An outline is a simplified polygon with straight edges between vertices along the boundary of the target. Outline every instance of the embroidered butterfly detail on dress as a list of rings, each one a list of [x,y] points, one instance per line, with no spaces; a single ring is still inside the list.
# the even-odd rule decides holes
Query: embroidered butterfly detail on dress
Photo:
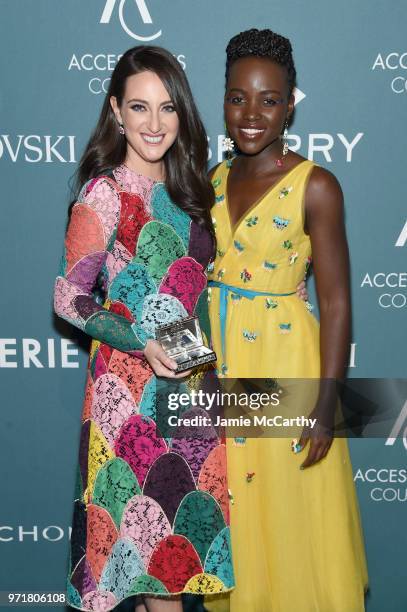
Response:
[[[273,309],[277,307],[278,306],[278,302],[277,302],[271,298],[266,298],[265,301],[265,305],[266,309]]]
[[[220,280],[224,276],[225,272],[225,268],[221,268],[218,272],[217,274],[217,278]]]
[[[254,342],[257,339],[258,335],[256,332],[251,332],[247,330],[243,330],[242,334],[245,339],[250,342]]]
[[[289,265],[293,265],[297,259],[298,257],[298,252],[293,252],[293,253],[289,255],[288,262],[289,260]]]
[[[242,282],[247,282],[251,280],[252,276],[247,269],[242,269],[244,270],[240,273],[240,278],[244,281]]]
[[[212,181],[212,184],[214,188],[215,189],[221,184],[222,180],[220,177],[218,177]]]
[[[265,268],[267,270],[271,270],[277,268],[277,264],[276,263],[268,262],[266,259],[263,263],[263,268]]]
[[[239,242],[240,241],[234,240],[234,246],[236,250],[240,253],[244,250],[244,246]]]
[[[293,244],[291,240],[285,240],[282,245],[283,247],[284,248],[288,250],[292,248],[293,246]]]
[[[234,440],[233,444],[236,446],[243,446],[246,442],[246,438],[244,437],[235,437]]]
[[[279,323],[280,333],[285,334],[287,334],[291,332],[291,323]]]
[[[255,226],[258,222],[258,218],[257,216],[253,216],[245,219],[245,222],[247,227],[251,227]]]
[[[219,204],[220,203],[224,200],[225,197],[224,194],[220,194],[222,195],[216,195],[215,198],[215,202]]]
[[[274,225],[275,229],[282,230],[286,228],[290,222],[290,220],[278,216],[274,216],[273,219],[273,227]]]
[[[292,191],[293,187],[291,186],[289,187],[284,187],[280,190],[279,195],[279,199],[281,199],[285,197]]]

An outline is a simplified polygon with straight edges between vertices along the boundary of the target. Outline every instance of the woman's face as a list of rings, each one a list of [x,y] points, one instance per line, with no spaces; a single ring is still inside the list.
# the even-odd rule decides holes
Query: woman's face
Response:
[[[255,155],[267,149],[276,142],[282,132],[286,118],[291,114],[294,104],[294,96],[288,97],[288,81],[286,68],[267,58],[251,57],[246,57],[236,60],[231,66],[225,94],[224,109],[226,125],[231,138],[236,142],[239,149],[242,153],[249,155]]]
[[[179,120],[173,104],[168,93],[159,77],[153,72],[147,70],[127,78],[122,104],[118,107],[116,98],[112,97],[110,101],[118,123],[123,124],[129,151],[132,157],[140,158],[145,162],[159,162],[174,142],[178,134],[179,126]]]

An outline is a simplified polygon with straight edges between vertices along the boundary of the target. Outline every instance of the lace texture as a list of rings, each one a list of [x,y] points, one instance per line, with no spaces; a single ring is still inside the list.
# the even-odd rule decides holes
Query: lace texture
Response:
[[[106,261],[106,265],[108,277],[108,284],[112,283],[116,275],[122,271],[130,262],[132,258],[131,254],[119,241],[115,241],[113,245],[112,249],[107,255]]]
[[[102,571],[106,563],[108,555],[118,538],[118,533],[115,525],[110,515],[105,509],[90,503],[87,507],[87,546],[86,557],[91,569],[93,577],[99,582],[101,578]]]
[[[234,581],[233,567],[231,557],[231,550],[230,531],[229,527],[225,527],[218,535],[215,539],[208,552],[205,563],[205,571],[219,577],[227,588],[233,587]]]
[[[217,433],[213,427],[190,427],[186,428],[178,427],[171,446],[172,450],[184,457],[192,472],[195,479],[199,479],[198,478],[202,465],[212,449],[219,444]],[[194,408],[185,412],[184,415],[187,418],[201,417],[202,418],[207,417],[205,410],[198,408]]]
[[[128,501],[135,495],[141,492],[136,476],[127,463],[119,457],[115,457],[104,464],[99,471],[95,481],[92,498],[94,503],[106,509],[109,513],[119,530],[124,509]]]
[[[144,495],[139,495],[132,498],[128,503],[124,512],[120,532],[122,537],[126,536],[132,540],[137,548],[146,567],[157,544],[167,536],[171,534],[171,526],[165,514],[159,504],[152,499]]]
[[[120,187],[126,192],[138,195],[143,202],[147,210],[149,209],[149,204],[152,190],[156,182],[152,179],[136,173],[132,171],[126,166],[123,164],[114,169],[113,174],[115,179]]]
[[[143,303],[143,309],[140,324],[144,331],[151,337],[155,337],[156,330],[157,326],[174,322],[188,316],[188,312],[179,300],[171,295],[162,294],[151,295],[146,297]]]
[[[139,235],[143,227],[151,217],[149,215],[145,210],[143,206],[143,201],[140,196],[128,193],[122,193],[121,200],[121,207],[120,220],[117,232],[117,240],[134,256]]]
[[[118,540],[114,546],[107,562],[104,568],[99,585],[101,589],[112,592],[117,599],[121,599],[130,591],[133,581],[144,573],[144,565],[136,547],[128,538]]]
[[[132,414],[137,413],[137,407],[130,392],[121,379],[110,373],[100,377],[95,381],[92,409],[92,417],[97,424],[107,440],[113,445],[116,439],[116,435],[122,426]]]
[[[158,284],[165,274],[169,266],[177,259],[185,255],[186,251],[183,242],[177,235],[173,228],[163,223],[155,221],[151,221],[145,225],[140,234],[137,247],[137,254],[134,261],[144,265],[153,279]]]
[[[163,184],[157,183],[154,188],[152,195],[152,202],[151,207],[152,213],[152,217],[167,224],[175,230],[175,233],[181,238],[186,250],[188,247],[189,241],[191,220],[185,212],[173,203],[169,196],[169,195]]]
[[[185,536],[193,545],[203,564],[205,561],[206,555],[213,541],[221,530],[225,527],[225,522],[220,508],[212,496],[204,492],[198,491],[190,493],[185,497],[180,506],[177,513],[174,524],[174,533]]]
[[[188,257],[183,257],[174,262],[170,267],[166,275],[160,285],[159,293],[166,293],[175,297],[182,303],[189,314],[193,313],[197,301],[200,294],[206,286],[206,278],[202,266],[193,259]]]
[[[187,494],[195,490],[195,482],[190,468],[184,458],[174,452],[168,452],[160,456],[151,467],[146,478],[143,489],[143,493],[156,501],[164,511],[169,522],[172,526],[177,511],[182,501]]]
[[[190,578],[195,575],[202,572],[202,567],[198,556],[192,544],[184,537],[177,535],[171,535],[160,542],[153,553],[148,568],[148,573],[158,579],[165,585],[169,592],[176,593],[181,592]]]
[[[194,437],[179,427],[174,438],[168,428],[168,402],[170,393],[186,393],[206,387],[213,374],[210,367],[199,367],[186,382],[157,379],[141,352],[147,340],[154,337],[158,325],[196,314],[206,337],[210,341],[205,270],[211,257],[211,237],[170,200],[164,185],[141,176],[122,165],[111,174],[89,181],[83,188],[71,216],[58,278],[55,284],[55,309],[58,314],[92,337],[83,407],[67,586],[68,602],[77,609],[110,611],[123,599],[141,593],[218,593],[233,586],[230,546],[225,530],[229,520],[225,449],[215,430],[197,428]],[[178,413],[202,414],[200,410],[186,405]]]
[[[166,444],[162,438],[157,436],[157,432],[155,424],[151,419],[142,415],[137,415],[128,418],[125,424],[122,428],[115,444],[115,449],[116,455],[121,457],[128,462],[136,475],[139,483],[143,485],[148,470],[156,458],[167,450]]]

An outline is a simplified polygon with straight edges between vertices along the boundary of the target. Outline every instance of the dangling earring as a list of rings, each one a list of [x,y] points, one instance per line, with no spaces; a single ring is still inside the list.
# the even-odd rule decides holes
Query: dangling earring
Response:
[[[288,153],[288,119],[286,119],[284,127],[284,131],[282,136],[281,138],[283,142],[283,147],[282,158],[277,159],[275,162],[278,167],[282,167],[284,162],[284,158]]]
[[[284,132],[283,135],[283,157],[287,155],[288,151],[288,119],[286,119]]]
[[[227,136],[223,139],[222,144],[222,150],[227,153],[227,156],[226,165],[229,169],[232,165],[232,164],[234,156],[233,154],[234,150],[234,141],[228,136]]]
[[[119,126],[119,132],[120,134],[124,134],[125,132],[124,127],[122,123],[120,123]]]

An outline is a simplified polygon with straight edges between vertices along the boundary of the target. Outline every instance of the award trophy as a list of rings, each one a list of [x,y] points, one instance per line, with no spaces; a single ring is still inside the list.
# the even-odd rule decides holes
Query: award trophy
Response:
[[[156,340],[161,344],[168,356],[175,360],[178,365],[175,372],[179,373],[206,363],[216,361],[216,353],[204,345],[202,334],[198,318],[195,315],[175,322],[170,324],[161,325],[156,328]]]

